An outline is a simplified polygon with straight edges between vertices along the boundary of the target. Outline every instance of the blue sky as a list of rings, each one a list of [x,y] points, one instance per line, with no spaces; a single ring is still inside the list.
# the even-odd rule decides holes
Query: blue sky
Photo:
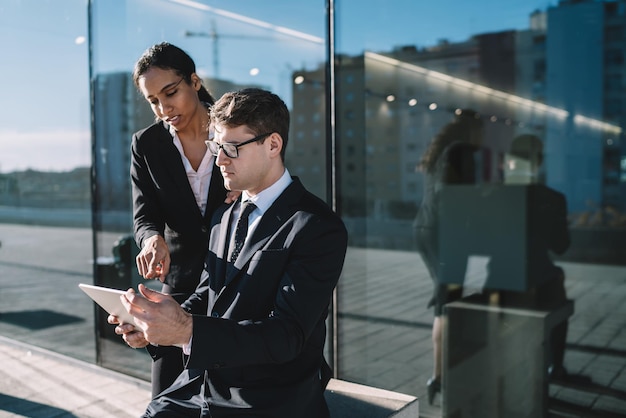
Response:
[[[80,42],[87,37],[87,0],[1,0],[0,5],[0,40],[3,46],[0,60],[0,172],[29,168],[60,170],[90,163],[89,131],[89,109],[88,42]],[[527,28],[530,13],[536,9],[544,10],[557,2],[545,0],[337,0],[338,51],[357,55],[364,50],[383,51],[402,45],[431,46],[443,38],[460,42],[473,34]],[[172,15],[182,13],[188,28],[206,25],[207,17],[195,9],[177,4],[188,0],[96,0],[96,6],[107,28],[97,26],[98,33],[106,33],[110,50],[99,51],[98,68],[103,71],[130,71],[134,61],[148,44],[167,39],[174,43],[185,42],[186,48],[196,61],[200,70],[210,75],[213,70],[209,39],[183,39],[183,28],[162,26],[162,19],[156,24],[137,25],[137,21],[151,22],[150,15],[161,16],[171,10]],[[302,2],[290,0],[255,1],[251,0],[197,0],[207,6],[323,38],[325,33],[323,0]],[[271,56],[264,60],[262,43],[222,39],[220,62],[236,63],[257,53],[258,59],[270,66],[275,60]],[[311,47],[301,42],[284,51],[275,51],[277,58],[282,53],[298,63],[298,51]],[[238,33],[236,20],[221,19],[219,29],[223,33]],[[314,46],[323,55],[323,46]],[[275,66],[292,64],[274,62]]]

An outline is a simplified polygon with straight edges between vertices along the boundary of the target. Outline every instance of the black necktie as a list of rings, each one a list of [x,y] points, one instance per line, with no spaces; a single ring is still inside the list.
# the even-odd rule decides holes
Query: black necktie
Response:
[[[233,249],[231,255],[231,263],[235,262],[242,248],[247,234],[248,226],[248,216],[256,207],[255,203],[248,201],[242,203],[241,212],[237,221],[235,232],[235,237]]]

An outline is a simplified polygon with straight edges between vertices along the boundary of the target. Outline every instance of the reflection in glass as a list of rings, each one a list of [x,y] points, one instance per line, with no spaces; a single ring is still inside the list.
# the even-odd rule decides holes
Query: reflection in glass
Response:
[[[86,1],[66,2],[65,7],[52,3],[28,1],[3,2],[0,14],[0,37],[12,42],[4,42],[0,86],[2,90],[0,124],[0,262],[2,289],[0,293],[0,335],[90,362],[94,361],[93,304],[78,293],[78,283],[92,281],[88,75]]]
[[[512,187],[524,175],[524,161],[513,161],[509,151],[515,137],[532,134],[544,142],[544,162],[539,174],[549,188],[563,195],[567,202],[567,219],[572,243],[564,253],[549,252],[549,257],[564,272],[568,298],[573,300],[576,311],[589,313],[590,293],[581,292],[582,288],[599,292],[585,278],[590,271],[606,271],[602,276],[612,289],[620,280],[625,242],[625,183],[619,179],[621,155],[625,153],[622,128],[625,118],[617,92],[623,71],[618,70],[626,20],[623,2],[597,2],[585,0],[513,5],[457,2],[446,7],[404,2],[402,11],[390,12],[371,2],[356,8],[344,3],[338,5],[338,23],[337,90],[337,139],[340,149],[338,172],[340,208],[349,229],[350,245],[346,271],[339,290],[339,373],[343,378],[376,385],[385,382],[386,388],[427,398],[426,380],[432,375],[431,312],[426,308],[432,287],[428,271],[417,254],[411,223],[425,192],[422,172],[415,170],[432,137],[462,109],[475,109],[484,125],[484,153],[480,156],[482,180],[469,204],[453,199],[449,207],[466,215],[463,226],[486,234],[478,219],[498,232],[497,222],[515,224],[512,216],[520,210],[513,201],[503,201],[486,214],[475,200],[480,194]],[[575,314],[570,321],[564,366],[577,374],[587,365],[576,360],[591,354],[579,345],[584,341],[595,348],[601,343],[584,337],[587,328]],[[485,270],[489,264],[475,239],[463,261],[446,267],[461,274]],[[529,262],[523,252],[511,245],[527,233],[522,227],[513,238],[500,236],[502,252],[518,266]],[[436,415],[444,413],[445,394],[432,403],[420,402],[420,409]],[[608,332],[611,312],[609,308],[593,314]],[[481,290],[484,281],[463,291],[468,295]],[[621,346],[616,356],[622,360],[625,346],[611,337],[612,344]],[[510,164],[517,164],[517,173],[505,172]],[[367,23],[367,30],[345,30]],[[616,410],[626,413],[626,405],[620,404]],[[541,367],[537,376],[543,382]],[[508,280],[501,272],[498,279]]]

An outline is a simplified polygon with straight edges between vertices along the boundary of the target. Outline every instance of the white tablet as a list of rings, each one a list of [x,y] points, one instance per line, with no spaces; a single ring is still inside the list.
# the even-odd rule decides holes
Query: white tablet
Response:
[[[121,323],[129,323],[135,326],[138,330],[142,329],[136,325],[133,317],[125,309],[120,300],[120,295],[126,294],[126,291],[104,287],[85,284],[80,283],[79,287],[100,306],[109,314],[117,316]]]

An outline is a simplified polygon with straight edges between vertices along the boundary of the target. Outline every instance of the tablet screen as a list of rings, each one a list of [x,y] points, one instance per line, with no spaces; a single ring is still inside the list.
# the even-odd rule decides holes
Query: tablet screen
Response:
[[[136,325],[133,318],[125,309],[120,300],[120,295],[126,294],[126,291],[104,287],[85,284],[80,283],[79,287],[100,306],[109,314],[117,316],[121,323],[129,323],[135,326],[138,330],[142,329]]]

